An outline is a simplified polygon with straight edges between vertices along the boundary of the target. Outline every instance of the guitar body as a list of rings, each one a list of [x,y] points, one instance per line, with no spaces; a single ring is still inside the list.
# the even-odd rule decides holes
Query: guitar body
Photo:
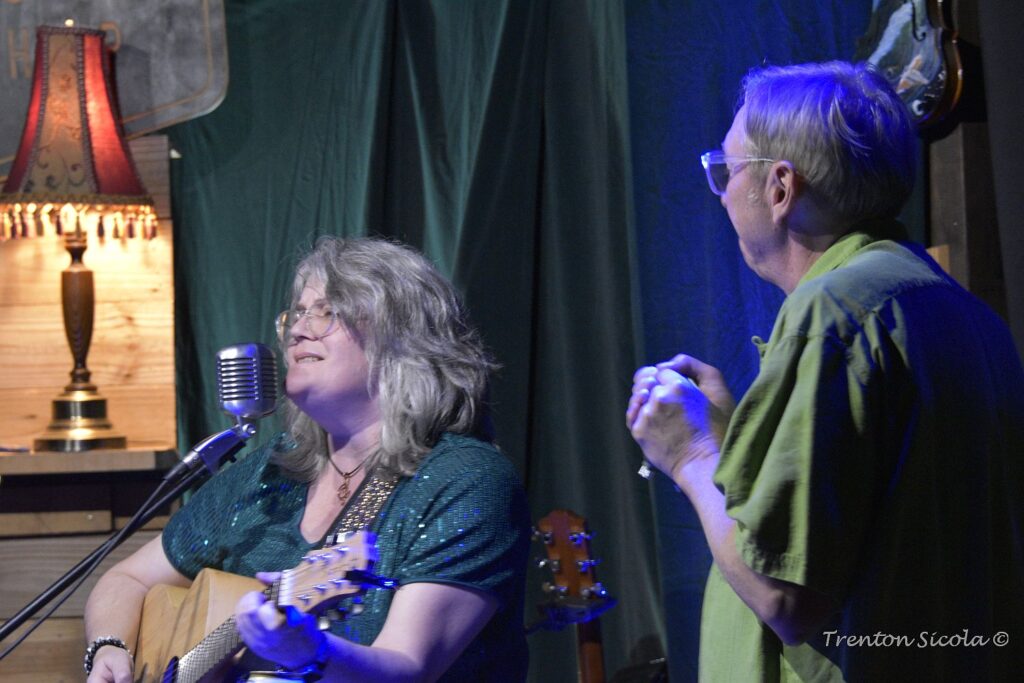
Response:
[[[162,683],[166,667],[173,659],[182,657],[196,646],[201,640],[233,615],[235,606],[243,594],[255,590],[262,590],[265,586],[258,580],[209,569],[201,571],[189,589],[164,585],[154,587],[147,595],[144,605],[135,661],[136,683]]]

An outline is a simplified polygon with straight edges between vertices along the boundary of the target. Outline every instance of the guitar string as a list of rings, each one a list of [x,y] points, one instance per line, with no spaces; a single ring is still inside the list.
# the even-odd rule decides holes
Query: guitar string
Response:
[[[280,595],[278,600],[279,604],[287,600],[291,601],[295,599],[297,591],[286,585],[286,576],[289,583],[303,583],[306,589],[315,588],[316,584],[309,586],[311,576],[319,576],[324,574],[324,568],[319,565],[320,560],[315,560],[311,565],[304,562],[300,566],[283,572],[279,584]],[[342,557],[341,567],[337,567],[332,563],[330,569],[336,571],[343,569],[340,576],[329,575],[325,577],[326,583],[334,585],[333,582],[335,578],[339,579],[353,586],[357,585],[345,579],[344,574],[353,569],[358,569],[361,563],[365,568],[366,562],[354,562],[348,557]],[[293,604],[292,601],[285,604]]]

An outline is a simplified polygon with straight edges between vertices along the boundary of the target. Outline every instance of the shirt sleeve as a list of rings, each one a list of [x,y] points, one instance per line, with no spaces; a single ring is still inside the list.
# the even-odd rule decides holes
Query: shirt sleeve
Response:
[[[524,576],[529,544],[529,519],[525,496],[513,467],[504,457],[488,446],[479,445],[452,449],[430,466],[422,468],[411,483],[419,489],[403,510],[395,510],[393,514],[409,514],[405,532],[411,536],[396,565],[396,577],[402,583],[425,582],[448,583],[472,588],[496,596],[504,606],[514,596]]]
[[[845,594],[879,494],[880,469],[868,406],[876,404],[869,395],[876,390],[871,351],[863,333],[848,341],[826,334],[814,336],[786,336],[766,352],[759,375],[737,409],[727,434],[715,482],[725,492],[727,513],[737,521],[737,547],[744,562],[758,573],[808,587],[840,600]]]
[[[225,563],[239,541],[246,531],[250,510],[259,499],[251,493],[267,459],[266,449],[252,453],[219,472],[201,486],[171,518],[162,533],[162,541],[165,554],[173,566],[186,577],[193,578],[202,568],[210,568],[237,571],[236,567],[226,567]]]

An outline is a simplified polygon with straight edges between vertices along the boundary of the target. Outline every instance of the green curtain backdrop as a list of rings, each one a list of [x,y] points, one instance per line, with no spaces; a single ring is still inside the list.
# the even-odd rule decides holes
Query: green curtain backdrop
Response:
[[[174,165],[180,440],[185,447],[227,423],[215,407],[214,352],[237,341],[273,342],[271,320],[285,304],[294,260],[320,234],[392,236],[422,248],[459,286],[484,337],[503,366],[491,390],[499,442],[524,475],[535,520],[557,506],[570,508],[590,519],[600,577],[620,603],[602,618],[609,672],[664,643],[653,538],[654,521],[648,485],[634,475],[638,456],[621,421],[636,359],[629,141],[623,5],[617,0],[367,1],[363,2],[252,0],[226,3],[231,84],[225,102],[211,114],[171,130],[172,142],[181,157]],[[531,637],[532,681],[572,681],[575,665],[573,634],[541,632]],[[528,611],[539,598],[540,572],[531,575]]]

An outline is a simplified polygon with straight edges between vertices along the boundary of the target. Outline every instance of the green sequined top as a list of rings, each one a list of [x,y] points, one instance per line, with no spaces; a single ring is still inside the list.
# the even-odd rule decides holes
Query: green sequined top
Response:
[[[452,584],[486,592],[500,600],[499,610],[441,680],[448,681],[524,681],[529,658],[522,626],[525,572],[529,542],[529,516],[525,495],[513,465],[491,445],[464,435],[445,434],[422,462],[415,476],[400,480],[373,528],[377,535],[379,558],[374,571],[404,584],[423,581]],[[192,578],[205,566],[250,577],[258,571],[277,571],[295,567],[304,554],[324,544],[306,542],[299,531],[308,486],[287,478],[269,459],[274,449],[286,448],[287,439],[279,437],[210,479],[170,521],[163,533],[163,548],[174,568]],[[394,592],[371,589],[364,597],[364,611],[332,625],[333,632],[357,643],[371,644],[383,626]]]

